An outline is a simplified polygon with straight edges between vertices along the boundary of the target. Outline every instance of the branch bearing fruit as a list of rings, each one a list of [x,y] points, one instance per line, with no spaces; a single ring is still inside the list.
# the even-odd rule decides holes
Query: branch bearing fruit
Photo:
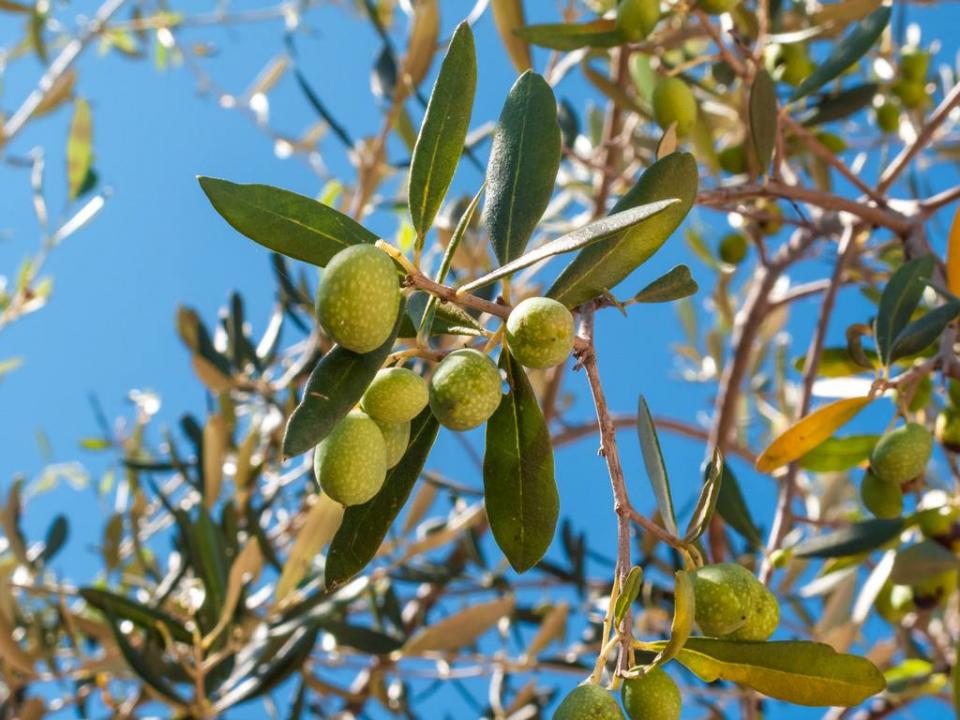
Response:
[[[886,482],[901,485],[923,474],[932,451],[932,436],[925,426],[915,423],[909,423],[901,427],[887,433],[878,441],[870,457],[871,469],[878,478]]]
[[[453,352],[441,361],[430,380],[429,387],[429,401],[432,412],[442,425],[456,431],[464,431],[480,426],[490,418],[499,405],[502,396],[500,375],[497,367],[487,356],[474,349],[464,349]]]
[[[390,336],[399,312],[400,292],[397,270],[388,255],[372,245],[359,243],[337,253],[324,270],[318,290],[317,311],[320,322],[327,334],[343,347],[358,353],[367,353],[382,345]]]
[[[684,135],[691,130],[697,120],[697,103],[692,91],[685,81],[677,77],[667,77],[658,82],[653,92],[652,101],[654,116],[658,125],[663,129],[667,129],[672,123],[676,122],[677,134]]]
[[[888,519],[900,517],[903,507],[903,494],[898,484],[882,481],[873,472],[868,471],[863,478],[860,489],[860,497],[865,508],[878,518]]]
[[[640,677],[625,679],[621,692],[622,701],[630,720],[676,720],[680,717],[681,707],[681,693],[675,681],[660,667],[656,667]]]
[[[398,423],[389,423],[373,418],[382,434],[386,450],[386,469],[393,468],[402,458],[408,446],[411,428],[410,420]]]
[[[429,394],[426,381],[417,373],[407,368],[393,367],[380,369],[361,399],[361,408],[375,420],[390,423],[400,423],[412,420],[425,408],[429,400]]]
[[[570,354],[573,348],[575,331],[573,314],[562,304],[549,298],[536,297],[523,300],[511,312],[506,323],[506,337],[511,353],[523,365],[530,368],[549,368],[562,363]]]
[[[314,460],[315,475],[321,490],[333,499],[345,506],[361,504],[371,499],[382,487],[386,474],[387,450],[383,435],[375,422],[360,411],[351,411],[316,448]]]
[[[577,687],[566,696],[553,715],[553,720],[623,720],[624,715],[614,697],[600,686],[592,684],[585,684]]]

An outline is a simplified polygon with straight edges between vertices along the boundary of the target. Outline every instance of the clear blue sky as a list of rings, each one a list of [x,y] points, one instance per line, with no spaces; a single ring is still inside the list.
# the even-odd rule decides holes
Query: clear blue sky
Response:
[[[80,460],[96,478],[110,465],[106,458],[79,451],[77,439],[97,432],[87,395],[96,394],[110,418],[130,414],[126,394],[130,388],[150,388],[163,396],[162,423],[174,427],[181,412],[205,413],[205,397],[173,328],[177,303],[193,305],[210,324],[231,290],[243,293],[255,331],[262,331],[275,294],[266,251],[233,232],[210,207],[194,181],[197,173],[276,185],[312,196],[321,188],[316,176],[298,160],[278,160],[269,141],[242,114],[222,110],[211,96],[200,97],[191,75],[181,68],[159,73],[149,63],[89,52],[81,61],[78,91],[93,105],[96,165],[103,184],[114,189],[106,208],[94,222],[56,251],[47,268],[57,282],[50,306],[0,335],[0,359],[23,355],[26,364],[0,384],[0,489],[5,491],[16,472],[35,478],[47,463]],[[632,307],[629,319],[613,311],[603,313],[598,329],[601,370],[616,412],[634,412],[638,393],[645,393],[653,412],[699,423],[710,406],[709,388],[679,382],[669,346],[683,339],[675,311],[667,306]],[[369,68],[379,45],[371,28],[339,7],[322,7],[306,16],[311,32],[298,37],[302,66],[329,106],[357,137],[377,131],[381,115],[369,89]],[[614,524],[608,480],[592,441],[558,451],[562,514],[591,529],[591,544],[602,553],[613,555]],[[103,517],[108,511],[89,490],[78,492],[64,486],[32,503],[25,528],[37,540],[57,511],[70,514],[71,546],[56,565],[69,579],[92,580]],[[239,94],[269,59],[283,52],[281,24],[275,21],[223,31],[206,29],[184,37],[217,41],[219,57],[202,61],[221,86]],[[28,173],[5,166],[0,167],[0,272],[10,272],[35,245],[38,231],[31,211]],[[476,26],[481,71],[473,125],[495,118],[515,75],[504,56],[488,14]],[[38,143],[48,147],[48,202],[55,217],[64,203],[64,146],[68,113],[63,111],[30,124],[10,149],[22,154]],[[679,506],[685,507],[700,480],[701,444],[665,435],[662,439]],[[270,96],[272,122],[294,136],[317,118],[288,75]],[[679,234],[623,287],[633,291],[678,262],[687,261],[701,281],[709,272],[688,251]],[[620,435],[624,462],[635,504],[647,510],[653,503],[633,433]],[[28,59],[17,64],[4,80],[0,104],[9,111],[36,83],[40,64]],[[445,437],[428,464],[479,487],[480,475],[461,461],[457,445]],[[769,517],[774,499],[773,483],[735,464],[759,518]],[[334,174],[352,178],[342,147],[330,136],[322,142],[324,160]],[[791,319],[798,347],[805,347],[815,303],[807,303]],[[443,27],[448,32],[473,6],[467,0],[443,0]],[[589,418],[583,377],[571,375],[567,388],[579,394],[573,417]],[[850,292],[841,296],[846,318],[864,320],[869,307]],[[466,163],[456,179],[459,191],[473,192],[481,177]],[[370,221],[371,228],[387,236],[397,227],[396,216],[381,213]],[[575,75],[557,93],[578,100],[591,93]],[[0,45],[21,33],[20,23],[0,15]],[[530,2],[532,19],[555,17],[554,3]],[[825,276],[828,265],[818,260],[803,268],[799,280]],[[721,217],[695,210],[687,224],[714,224]],[[50,439],[51,457],[45,458],[36,439],[40,430]],[[956,21],[956,12],[924,11],[929,19]],[[706,287],[695,300],[704,319],[710,291]],[[830,333],[834,345],[842,340],[844,324],[838,319]],[[92,2],[75,2],[76,10],[96,7]],[[233,3],[238,9],[262,3]]]

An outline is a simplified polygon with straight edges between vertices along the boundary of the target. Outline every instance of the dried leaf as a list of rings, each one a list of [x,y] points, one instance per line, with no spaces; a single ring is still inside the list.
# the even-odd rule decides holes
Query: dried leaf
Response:
[[[514,597],[506,596],[496,600],[471,606],[419,631],[406,642],[403,648],[404,655],[416,655],[431,652],[448,652],[470,645],[486,632],[497,624],[501,618],[512,613],[514,606]]]

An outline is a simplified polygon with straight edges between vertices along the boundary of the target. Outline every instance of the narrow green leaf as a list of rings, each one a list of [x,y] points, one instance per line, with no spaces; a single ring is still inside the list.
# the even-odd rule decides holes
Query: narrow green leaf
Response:
[[[544,244],[487,274],[465,285],[461,289],[467,292],[471,292],[553,256],[578,250],[600,241],[608,239],[635,228],[646,220],[658,214],[679,201],[678,199],[669,199],[636,207],[616,213],[592,222],[583,227]]]
[[[842,91],[834,95],[829,95],[821,99],[815,106],[811,115],[802,121],[805,126],[811,127],[847,118],[870,104],[878,92],[879,86],[875,83],[866,83]]]
[[[112,616],[128,621],[145,630],[156,631],[157,622],[164,625],[174,639],[180,642],[192,643],[192,635],[182,623],[168,614],[111,592],[94,588],[83,588],[78,592],[85,601],[108,617]]]
[[[557,104],[549,84],[538,74],[528,71],[519,78],[511,89],[502,110],[494,136],[486,178],[486,197],[483,215],[498,260],[503,264],[522,254],[552,195],[561,157],[561,138],[557,115]]]
[[[693,156],[688,153],[673,153],[653,164],[640,178],[634,187],[616,203],[612,211],[616,213],[632,207],[669,198],[679,198],[681,202],[668,208],[637,228],[593,244],[583,249],[561,273],[546,294],[572,308],[610,291],[658,250],[683,220],[696,198],[698,185],[698,168]]]
[[[630,300],[636,303],[657,303],[670,302],[691,296],[699,291],[699,286],[693,278],[689,267],[685,265],[678,265],[647,285]]]
[[[800,467],[815,472],[840,472],[848,470],[867,460],[874,446],[879,439],[879,435],[852,435],[850,436],[829,438],[817,447],[800,458],[798,462]]]
[[[540,561],[553,540],[559,513],[559,498],[554,472],[554,461],[549,432],[534,391],[520,363],[504,348],[500,357],[500,367],[505,373],[510,389],[487,424],[483,469],[485,507],[494,538],[516,572],[524,572]]]
[[[715,510],[722,485],[724,462],[718,447],[714,452],[711,460],[707,465],[705,472],[704,482],[684,538],[686,543],[693,543],[701,536],[708,526]]]
[[[570,51],[586,47],[599,48],[609,48],[618,46],[628,41],[625,35],[617,28],[614,20],[601,19],[584,23],[553,23],[530,25],[518,28],[513,32],[520,38],[540,47],[563,51]]]
[[[937,575],[956,569],[957,565],[957,557],[949,550],[934,540],[924,540],[914,544],[900,548],[896,554],[893,566],[890,573],[890,580],[895,584],[917,585]]]
[[[642,588],[643,570],[640,566],[634,566],[630,569],[617,597],[614,609],[614,627],[618,628],[629,610],[639,595]]]
[[[749,108],[751,138],[758,164],[763,174],[768,171],[776,142],[778,121],[778,113],[775,83],[765,70],[760,70],[756,75],[750,89]]]
[[[473,35],[469,25],[464,22],[458,26],[450,42],[431,95],[412,156],[409,185],[409,203],[412,221],[422,247],[423,238],[432,225],[452,180],[464,147],[469,126],[476,85],[477,67]]]
[[[875,323],[875,338],[879,354],[884,365],[889,365],[895,340],[908,323],[921,298],[926,285],[932,274],[934,266],[934,257],[928,255],[905,263],[893,274],[882,293]]]
[[[71,200],[77,199],[91,169],[93,159],[92,134],[92,115],[88,101],[78,97],[74,102],[74,111],[69,128],[66,154],[67,160],[68,194]]]
[[[918,354],[933,343],[939,338],[946,326],[954,320],[960,312],[960,301],[950,301],[931,310],[918,319],[911,322],[898,333],[890,351],[890,361]]]
[[[163,674],[157,672],[147,660],[143,648],[134,649],[119,626],[120,622],[117,617],[108,614],[108,623],[123,658],[132,671],[152,689],[159,694],[180,705],[184,705],[184,701],[179,695],[174,687]]]
[[[264,185],[243,185],[220,179],[200,176],[198,181],[214,208],[239,232],[258,243],[280,254],[322,267],[339,251],[353,244],[376,242],[377,237],[355,221],[330,207],[312,199],[286,190]]]
[[[479,337],[484,334],[483,327],[475,318],[458,306],[452,303],[435,303],[433,309],[433,317],[429,331],[431,336],[442,335],[459,335],[475,337]],[[410,339],[418,336],[418,327],[425,328],[425,314],[431,299],[437,297],[423,292],[415,292],[407,298],[408,315],[403,319],[399,333],[398,338]]]
[[[201,616],[205,621],[205,631],[213,628],[219,620],[225,599],[229,568],[222,531],[214,522],[206,508],[200,505],[196,522],[190,524],[187,539],[194,572],[201,578],[204,588],[204,600],[201,609]],[[183,521],[190,523],[188,519],[184,516]]]
[[[878,39],[889,22],[891,11],[891,5],[884,5],[857,23],[853,31],[834,45],[834,50],[825,61],[817,65],[815,70],[803,81],[790,100],[795,101],[811,93],[837,77],[867,53]]]
[[[638,403],[637,429],[645,467],[649,479],[655,495],[658,508],[664,527],[671,535],[679,536],[678,529],[668,476],[654,422],[644,397],[640,395]]]
[[[821,707],[833,706],[851,707],[882,691],[886,685],[883,676],[868,659],[852,655],[838,653],[826,644],[802,641],[740,642],[696,637],[689,639],[676,659],[707,683],[722,679],[750,687],[767,696],[799,705]]]
[[[358,354],[337,345],[321,359],[308,378],[302,400],[288,420],[283,441],[283,453],[288,456],[298,455],[315,446],[329,434],[337,423],[355,406],[391,351],[405,313],[405,305],[402,301],[397,322],[391,335],[380,347],[370,353]]]
[[[722,478],[716,506],[716,511],[725,522],[749,542],[752,548],[760,547],[762,543],[762,538],[759,530],[755,523],[747,506],[738,482],[728,464],[724,463],[722,470]]]
[[[333,620],[325,619],[319,622],[320,628],[334,637],[338,644],[352,648],[366,654],[375,655],[388,654],[402,647],[403,641],[397,638],[374,629]]]
[[[828,534],[818,536],[800,543],[793,548],[793,556],[798,557],[832,558],[849,556],[873,550],[898,536],[903,529],[905,523],[901,517],[892,519],[873,519],[856,523]]]
[[[390,527],[409,497],[413,487],[421,472],[438,433],[439,426],[428,407],[412,423],[410,439],[407,451],[399,463],[389,471],[381,491],[367,503],[346,508],[342,523],[329,548],[325,570],[325,584],[331,589],[341,585],[363,569],[374,557]]]
[[[58,514],[47,530],[43,549],[38,558],[43,562],[48,562],[64,547],[69,535],[69,523],[67,518],[63,514]]]

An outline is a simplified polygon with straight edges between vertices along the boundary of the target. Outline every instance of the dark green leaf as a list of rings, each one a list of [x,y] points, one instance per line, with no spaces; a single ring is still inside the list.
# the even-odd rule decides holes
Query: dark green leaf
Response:
[[[389,471],[381,491],[367,503],[348,507],[340,527],[330,545],[325,570],[325,581],[328,588],[334,588],[344,583],[365,567],[374,557],[390,527],[409,497],[413,487],[421,472],[438,433],[439,425],[427,407],[412,423],[410,439],[407,451],[399,463]]]
[[[583,227],[544,244],[487,274],[463,286],[462,290],[470,292],[553,256],[574,251],[632,230],[645,221],[677,203],[679,199],[670,199],[636,207],[616,213],[592,222]]]
[[[875,323],[875,337],[880,358],[885,365],[889,364],[895,340],[900,333],[907,325],[922,296],[924,290],[934,268],[934,259],[931,254],[905,263],[893,274],[882,293]]]
[[[453,177],[464,147],[469,126],[476,84],[477,68],[473,35],[469,25],[464,22],[458,26],[451,40],[433,89],[412,156],[409,185],[409,205],[414,228],[417,232],[419,244],[432,225]]]
[[[632,301],[638,303],[659,303],[675,301],[692,295],[699,291],[699,286],[692,277],[689,267],[685,265],[678,265],[646,286],[633,297]]]
[[[66,542],[69,535],[69,523],[67,519],[64,515],[60,514],[54,520],[48,528],[43,549],[39,557],[42,562],[49,562],[62,548]]]
[[[390,337],[378,348],[370,353],[358,354],[339,346],[335,347],[321,359],[308,378],[302,400],[288,420],[283,441],[283,453],[288,456],[298,455],[315,446],[328,435],[339,421],[355,406],[391,351],[405,313],[405,304],[402,301],[396,324]]]
[[[722,679],[750,687],[767,696],[799,705],[824,707],[829,706],[852,707],[884,689],[884,677],[869,660],[853,655],[838,653],[826,644],[805,641],[741,642],[696,637],[688,639],[684,647],[677,655],[677,660],[706,682]]]
[[[711,461],[707,464],[703,485],[684,538],[686,543],[693,543],[701,536],[708,526],[714,512],[722,485],[724,462],[719,449],[715,449]]]
[[[960,311],[960,302],[951,301],[932,309],[921,317],[911,322],[898,333],[890,353],[890,361],[918,354],[933,343],[938,340],[947,325],[955,319]]]
[[[205,507],[200,506],[196,522],[191,523],[183,511],[178,511],[181,516],[181,523],[189,528],[186,538],[191,558],[191,564],[195,573],[201,578],[204,588],[204,599],[201,611],[206,630],[211,629],[219,621],[225,598],[229,564],[226,554],[222,532],[213,520]]]
[[[777,137],[778,113],[775,84],[769,74],[764,70],[760,70],[756,75],[750,89],[749,108],[751,137],[757,161],[762,173],[766,174],[770,164]]]
[[[654,422],[644,397],[640,395],[638,403],[637,429],[645,467],[656,498],[658,508],[664,527],[671,535],[678,536],[678,529],[668,476]]]
[[[958,561],[953,552],[933,540],[924,540],[915,544],[900,548],[897,552],[890,575],[890,580],[895,584],[917,585],[937,575],[956,569]]]
[[[749,542],[752,548],[760,547],[762,540],[760,532],[753,520],[744,498],[738,482],[728,464],[724,463],[719,493],[716,506],[716,511],[725,522]]]
[[[893,519],[874,519],[852,524],[847,527],[801,542],[793,548],[793,556],[800,557],[833,558],[853,555],[873,550],[898,536],[903,529],[904,521],[900,518]]]
[[[486,177],[486,196],[483,215],[496,255],[501,263],[509,262],[522,254],[552,195],[561,156],[561,140],[556,101],[548,83],[538,74],[528,71],[519,78],[511,89],[502,110],[494,137]]]
[[[510,389],[487,424],[483,469],[485,507],[494,538],[514,569],[522,573],[534,566],[544,555],[554,537],[559,511],[559,499],[554,472],[554,461],[549,432],[534,391],[522,367],[505,348],[500,355],[500,367],[505,372]]]
[[[354,244],[375,242],[378,237],[345,215],[315,200],[286,190],[264,185],[242,185],[219,179],[201,176],[198,181],[214,208],[237,230],[256,242],[278,253],[322,267],[339,251]]]
[[[841,472],[854,467],[867,460],[874,446],[879,439],[879,435],[851,435],[853,436],[829,438],[816,448],[800,458],[799,464],[802,468],[816,472]]]
[[[852,32],[842,39],[835,43],[833,51],[825,61],[817,65],[815,70],[803,81],[790,100],[795,101],[818,89],[838,76],[867,53],[878,39],[889,22],[891,11],[891,5],[883,5],[865,18],[859,21]]]
[[[388,654],[402,647],[403,641],[387,634],[369,628],[331,620],[322,620],[319,627],[333,636],[339,645],[346,646],[367,654],[376,655]]]
[[[156,623],[163,624],[175,640],[186,643],[192,643],[192,635],[183,624],[171,616],[165,613],[119,595],[104,590],[93,588],[82,588],[79,592],[85,601],[108,617],[112,616],[129,621],[137,626],[150,631],[156,631]]]
[[[430,325],[430,336],[443,335],[459,335],[477,337],[483,335],[483,328],[475,318],[458,306],[452,303],[436,303],[433,309],[433,319]],[[417,326],[423,326],[424,314],[427,310],[431,299],[437,297],[423,292],[415,292],[407,298],[407,317],[403,319],[398,337],[405,339],[410,339],[417,336]]]
[[[874,83],[866,83],[842,91],[836,94],[823,97],[815,106],[812,114],[804,120],[804,125],[811,127],[849,117],[870,104],[878,91],[878,85]]]
[[[124,659],[131,670],[151,688],[161,695],[179,704],[184,704],[184,700],[179,696],[174,687],[163,674],[156,671],[154,666],[159,663],[151,663],[145,655],[143,647],[137,648],[132,647],[126,636],[119,627],[120,621],[118,617],[108,614],[108,621],[118,647]]]
[[[568,51],[586,47],[601,48],[616,47],[628,41],[621,31],[617,29],[614,20],[597,20],[585,23],[554,23],[530,25],[514,29],[514,33],[526,41],[538,46],[561,51]]]
[[[619,212],[632,207],[670,198],[679,198],[681,202],[668,208],[634,230],[629,230],[583,249],[561,273],[546,294],[570,307],[574,307],[610,291],[658,250],[683,220],[696,198],[698,185],[698,168],[693,156],[688,153],[672,153],[652,165],[640,178],[634,187],[616,203],[612,212]]]

